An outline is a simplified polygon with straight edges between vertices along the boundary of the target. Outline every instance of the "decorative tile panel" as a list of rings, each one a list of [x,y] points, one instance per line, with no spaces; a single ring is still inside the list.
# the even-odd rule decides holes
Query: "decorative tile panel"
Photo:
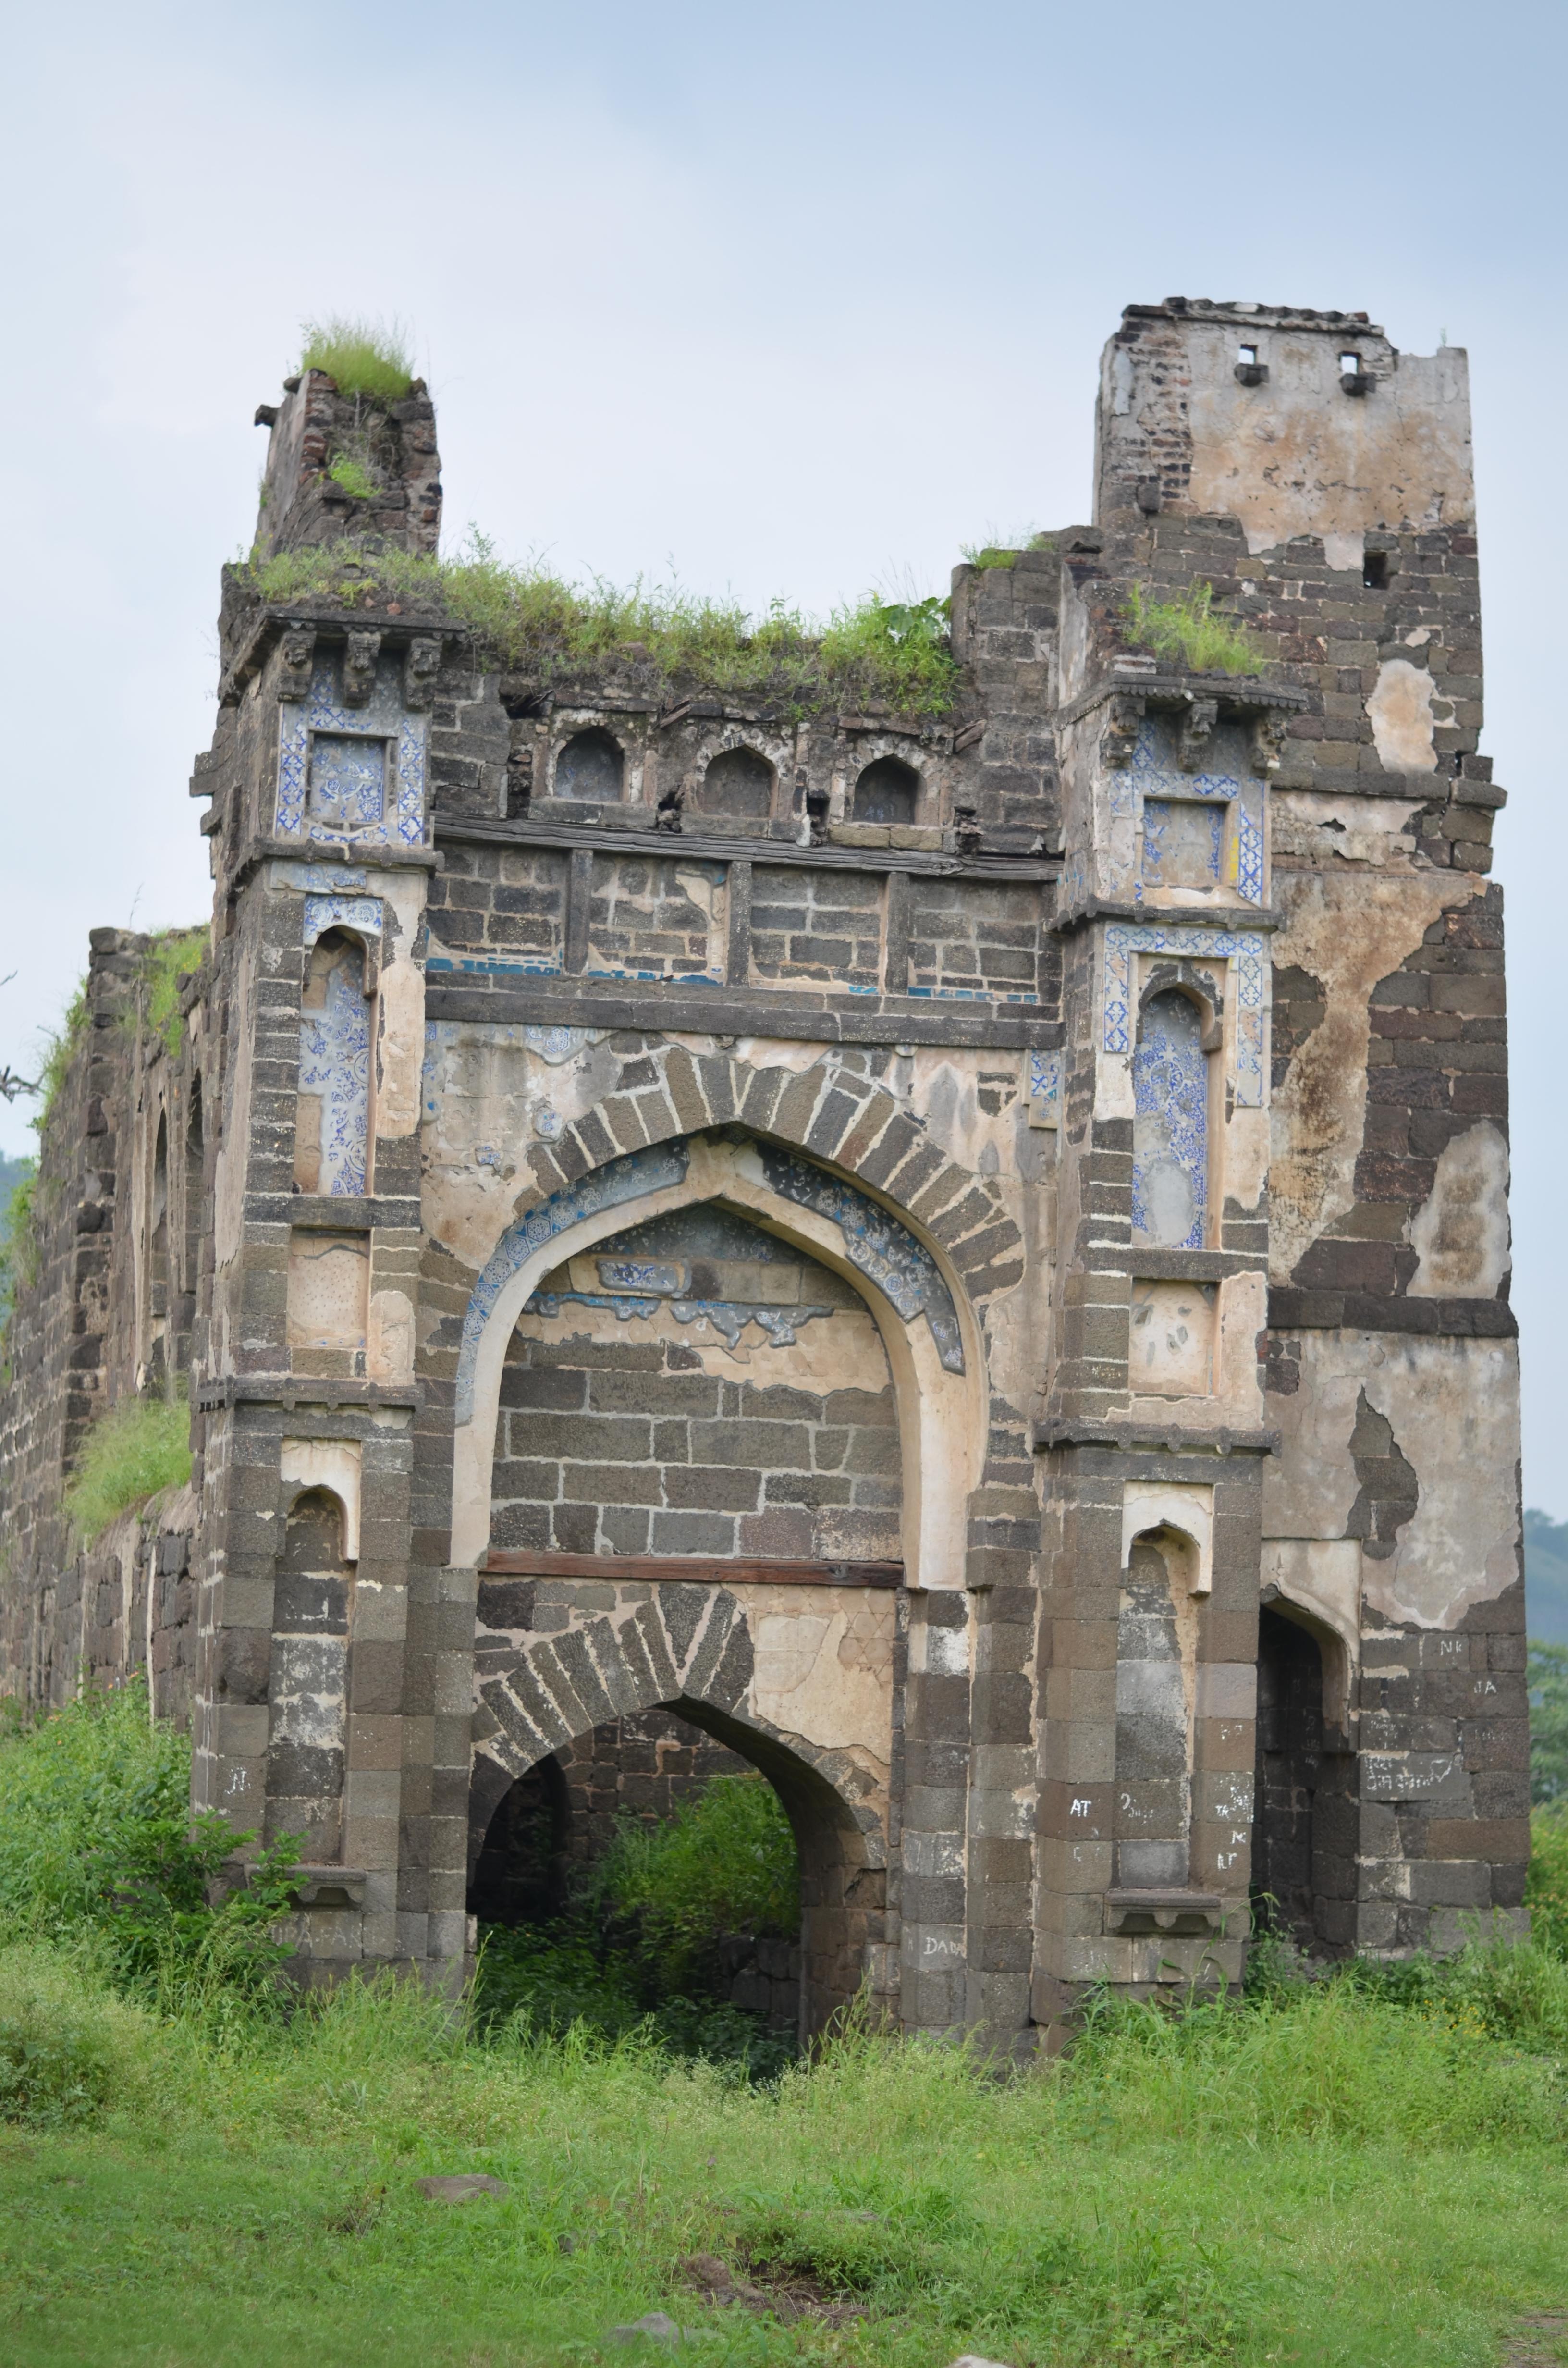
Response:
[[[551,1198],[504,1234],[476,1282],[465,1315],[458,1367],[455,1419],[460,1425],[472,1419],[475,1367],[481,1338],[504,1288],[531,1255],[588,1216],[685,1181],[689,1163],[688,1147],[683,1139],[616,1158]]]
[[[1153,996],[1144,1008],[1139,1042],[1132,1058],[1135,1113],[1131,1201],[1132,1241],[1165,1247],[1197,1249],[1205,1247],[1209,1126],[1207,1063],[1201,1048],[1201,1022],[1196,1007],[1184,994],[1171,991]]]
[[[804,1160],[762,1145],[763,1168],[769,1186],[782,1197],[826,1217],[838,1225],[849,1261],[876,1283],[906,1324],[924,1313],[945,1370],[961,1374],[965,1370],[961,1338],[952,1298],[932,1256],[885,1209]]]
[[[379,660],[373,689],[366,704],[350,708],[342,701],[333,664],[317,660],[308,700],[281,704],[277,835],[337,844],[423,843],[425,834],[426,717],[403,711],[400,669],[394,657]]]
[[[666,1307],[679,1325],[699,1329],[709,1324],[733,1350],[749,1323],[758,1326],[769,1345],[777,1348],[795,1345],[798,1328],[814,1319],[831,1317],[835,1311],[825,1305],[796,1304],[786,1308],[713,1300],[658,1296],[644,1298],[621,1293],[597,1294],[573,1291],[531,1293],[524,1311],[552,1317],[568,1303],[612,1312],[619,1323],[636,1316],[652,1317]]]
[[[1265,937],[1260,931],[1233,931],[1191,925],[1118,924],[1106,927],[1103,996],[1103,1044],[1106,1052],[1126,1055],[1131,1050],[1131,961],[1136,952],[1164,952],[1193,959],[1222,960],[1235,964],[1237,1011],[1235,1087],[1238,1107],[1263,1106],[1263,1025],[1265,1003]]]
[[[383,930],[383,905],[378,897],[329,894],[307,894],[303,900],[303,943],[310,946],[328,928],[337,926],[379,936]]]
[[[1060,1089],[1062,1056],[1056,1052],[1031,1050],[1027,1055],[1027,1096],[1029,1125],[1049,1129],[1059,1124]]]
[[[1253,905],[1263,902],[1263,785],[1251,771],[1245,730],[1241,725],[1221,724],[1212,734],[1213,761],[1202,771],[1184,772],[1177,759],[1178,723],[1169,714],[1150,714],[1140,723],[1130,765],[1107,776],[1113,820],[1132,811],[1135,799],[1142,825],[1142,857],[1138,895],[1144,887],[1230,885]],[[1210,802],[1214,807],[1205,830],[1193,808]],[[1232,842],[1228,864],[1223,856],[1228,817]]]
[[[358,966],[357,957],[337,962],[326,975],[324,1008],[301,1017],[299,1086],[300,1094],[319,1096],[322,1102],[319,1191],[332,1196],[359,1196],[365,1193],[369,1096],[369,1008],[354,974]]]

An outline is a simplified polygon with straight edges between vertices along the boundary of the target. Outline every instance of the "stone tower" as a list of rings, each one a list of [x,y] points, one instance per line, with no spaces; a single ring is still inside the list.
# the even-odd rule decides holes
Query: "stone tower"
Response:
[[[1449,1942],[1467,1911],[1517,1908],[1528,1844],[1516,1354],[1508,1281],[1501,897],[1486,880],[1497,791],[1480,755],[1480,629],[1464,355],[1403,358],[1363,316],[1176,300],[1129,309],[1102,361],[1094,518],[953,575],[951,700],[925,712],[831,675],[736,695],[632,643],[589,666],[472,621],[432,564],[441,496],[431,404],[356,405],[316,372],[257,416],[271,430],[257,564],[225,575],[220,726],[196,773],[216,892],[210,952],[184,985],[178,1048],[134,1019],[140,940],[97,933],[86,1033],[44,1143],[52,1195],[12,1327],[6,1647],[14,1684],[46,1697],[143,1660],[196,1738],[196,1798],[251,1831],[307,1833],[293,1939],[307,1979],[369,1959],[460,1974],[478,1866],[523,1786],[627,1721],[667,1716],[766,1771],[801,1848],[801,2017],[810,2031],[861,1987],[908,2028],[980,2026],[1020,2047],[1058,2028],[1085,1982],[1235,1981],[1258,1897],[1320,1954]],[[194,1486],[79,1554],[47,1508],[102,1406],[188,1372]],[[1262,668],[1215,672],[1153,651],[1137,616],[1204,588]]]

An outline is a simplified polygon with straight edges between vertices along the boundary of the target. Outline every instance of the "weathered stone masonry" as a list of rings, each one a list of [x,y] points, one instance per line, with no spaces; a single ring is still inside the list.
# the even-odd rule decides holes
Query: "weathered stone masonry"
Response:
[[[1447,1943],[1471,1911],[1517,1911],[1528,1840],[1515,1348],[1509,1282],[1501,893],[1493,887],[1465,358],[1400,356],[1359,316],[1176,302],[1130,308],[1102,360],[1094,519],[953,580],[957,704],[937,718],[734,705],[660,677],[639,648],[590,676],[506,671],[452,615],[403,595],[266,603],[225,578],[219,728],[192,780],[213,855],[214,924],[175,1055],[137,1021],[137,940],[95,933],[86,1032],[46,1138],[38,1281],[19,1296],[5,1410],[8,1681],[39,1700],[150,1660],[162,1706],[193,1723],[197,1798],[252,1829],[309,1832],[293,1936],[306,1979],[368,1959],[460,1973],[471,1916],[546,1880],[506,1839],[548,1790],[585,1820],[745,1759],[774,1781],[801,1841],[806,1922],[761,1988],[798,1976],[807,2030],[861,1987],[907,2028],[984,2027],[1016,2045],[1058,2025],[1084,1983],[1236,1979],[1256,1892],[1318,1952]],[[366,415],[312,373],[267,409],[267,548],[357,536],[427,552],[439,530],[439,463],[427,397]],[[57,1510],[61,1478],[104,1406],[187,1371],[197,1463],[191,1493],[75,1556]],[[1195,675],[1129,646],[1126,603],[1202,584],[1254,633],[1261,676]],[[350,447],[381,490],[358,506],[324,472]]]

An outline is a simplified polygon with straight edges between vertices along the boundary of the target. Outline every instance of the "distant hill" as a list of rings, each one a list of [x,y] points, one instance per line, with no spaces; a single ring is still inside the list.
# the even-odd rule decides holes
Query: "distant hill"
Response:
[[[1524,1519],[1528,1631],[1530,1637],[1541,1642],[1568,1644],[1568,1522],[1554,1522],[1538,1509],[1528,1509]]]

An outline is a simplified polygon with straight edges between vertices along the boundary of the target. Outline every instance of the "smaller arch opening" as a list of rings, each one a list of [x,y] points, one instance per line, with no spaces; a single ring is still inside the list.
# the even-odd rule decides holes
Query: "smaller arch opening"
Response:
[[[772,814],[775,768],[760,752],[747,746],[722,751],[708,765],[695,802],[696,812],[764,821]]]
[[[557,757],[553,785],[555,797],[603,803],[620,801],[623,795],[624,755],[620,746],[608,731],[596,726],[577,733],[565,743]]]
[[[852,818],[858,823],[907,826],[915,822],[920,791],[920,775],[911,766],[895,757],[884,756],[866,767],[856,780]]]
[[[1344,1647],[1303,1614],[1266,1606],[1260,1611],[1252,1882],[1255,1922],[1286,1934],[1309,1955],[1338,1957],[1354,1950],[1358,1809],[1355,1790],[1356,1758],[1346,1733],[1325,1719],[1325,1676],[1330,1706],[1335,1705],[1336,1659]]]

